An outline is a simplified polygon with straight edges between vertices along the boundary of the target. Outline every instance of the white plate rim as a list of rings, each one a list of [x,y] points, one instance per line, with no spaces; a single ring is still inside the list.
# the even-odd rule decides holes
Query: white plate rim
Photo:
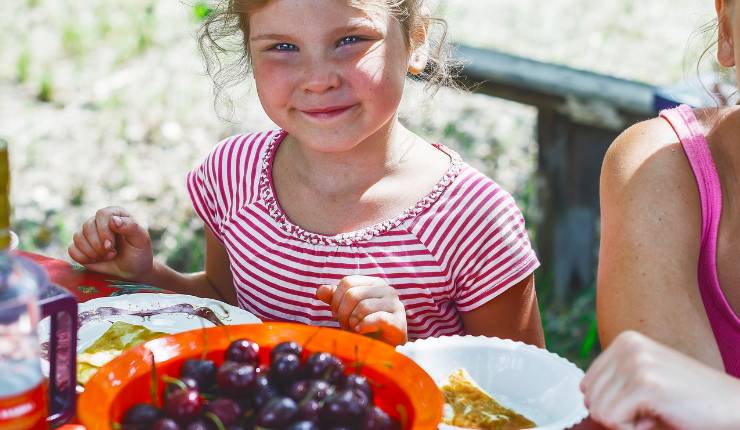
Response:
[[[519,341],[479,335],[451,335],[447,336],[432,337],[421,339],[417,339],[396,347],[398,352],[408,356],[404,351],[417,351],[422,352],[429,349],[436,348],[435,344],[451,343],[455,346],[477,346],[483,344],[488,345],[492,343],[509,347],[522,349],[545,355],[559,363],[576,377],[582,379],[584,375],[584,371],[567,359],[555,353],[542,348]],[[580,405],[566,416],[555,422],[543,427],[537,427],[532,430],[559,430],[568,429],[580,423],[590,415],[583,402],[584,397],[581,392],[578,397],[582,400]],[[461,428],[440,423],[439,430],[456,430]]]
[[[261,319],[248,311],[215,299],[201,297],[183,294],[151,293],[134,293],[116,296],[98,297],[78,304],[78,317],[81,312],[92,311],[100,307],[113,306],[124,308],[147,302],[151,302],[153,306],[166,307],[175,303],[185,303],[197,306],[219,305],[227,313],[241,316],[236,324],[261,323]],[[50,323],[49,316],[39,321],[37,326],[39,343],[48,342],[49,338]],[[77,354],[81,353],[87,345],[91,344],[98,338],[80,339],[80,330],[84,325],[77,327]],[[104,317],[91,319],[88,323],[98,322],[102,320],[113,321],[118,317],[127,317],[127,315],[112,315]],[[44,373],[48,376],[48,360],[41,358]],[[223,312],[212,309],[220,318]],[[175,334],[188,330],[181,330],[168,334]],[[204,318],[197,316],[192,316],[201,320]],[[228,321],[224,321],[226,325],[231,325]],[[255,321],[243,321],[248,319]],[[155,315],[147,318],[157,317]],[[162,299],[166,303],[161,303]],[[135,316],[134,318],[144,318]]]

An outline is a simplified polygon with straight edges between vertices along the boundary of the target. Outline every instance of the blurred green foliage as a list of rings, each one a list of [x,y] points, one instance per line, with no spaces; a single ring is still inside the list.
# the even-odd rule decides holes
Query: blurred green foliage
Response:
[[[19,83],[24,83],[28,80],[29,76],[29,71],[31,60],[31,55],[30,50],[25,49],[27,50],[23,50],[16,63],[16,78]]]
[[[37,95],[37,99],[42,102],[51,102],[53,98],[54,93],[52,77],[51,72],[47,71],[41,76],[41,80],[39,85],[39,89]]]
[[[208,6],[208,4],[202,1],[198,1],[193,7],[193,14],[197,21],[202,21],[214,11]]]

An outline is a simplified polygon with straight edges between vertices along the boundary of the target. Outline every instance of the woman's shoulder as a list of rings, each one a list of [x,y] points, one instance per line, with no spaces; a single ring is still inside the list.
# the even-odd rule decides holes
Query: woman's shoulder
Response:
[[[671,124],[664,118],[658,117],[635,124],[621,133],[609,147],[604,157],[601,176],[602,192],[610,193],[628,187],[636,191],[653,189],[659,184],[693,181],[693,175],[687,158],[679,138]]]

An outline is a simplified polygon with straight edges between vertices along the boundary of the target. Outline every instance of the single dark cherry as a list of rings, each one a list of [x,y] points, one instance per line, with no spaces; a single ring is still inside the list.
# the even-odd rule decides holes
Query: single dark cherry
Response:
[[[324,352],[317,352],[308,357],[305,366],[305,374],[308,379],[321,379],[325,380],[331,384],[339,384],[344,377],[344,365],[339,358],[331,354]]]
[[[361,424],[369,404],[366,396],[353,390],[342,390],[335,393],[327,399],[322,410],[322,422],[329,426],[349,426],[356,429]]]
[[[123,417],[122,422],[123,429],[128,430],[148,430],[152,425],[152,424],[163,416],[162,411],[152,405],[143,403],[138,403],[127,410]]]
[[[319,423],[321,418],[321,412],[323,405],[322,403],[316,400],[310,399],[298,403],[298,408],[297,419],[301,421],[310,421],[315,423]]]
[[[218,370],[216,378],[218,386],[228,395],[242,397],[252,393],[254,389],[257,375],[255,369],[252,365],[226,361]]]
[[[164,412],[168,417],[173,418],[179,422],[184,423],[190,422],[196,419],[200,414],[203,406],[203,402],[198,391],[189,388],[170,391],[169,395],[164,398]]]
[[[297,402],[301,402],[308,399],[312,399],[321,401],[325,399],[335,391],[334,386],[323,380],[304,380],[293,383],[287,392],[288,396]]]
[[[188,388],[196,390],[199,390],[198,382],[194,379],[189,377],[184,377],[179,380]],[[165,386],[164,395],[168,396],[172,391],[182,389],[177,383],[168,382]]]
[[[298,343],[291,341],[288,342],[283,342],[278,344],[271,350],[270,355],[270,362],[273,362],[277,355],[286,353],[298,355],[296,356],[301,357],[302,351],[302,347]]]
[[[226,426],[236,424],[242,413],[242,408],[235,400],[228,398],[218,398],[211,401],[206,405],[205,410],[212,413],[218,417],[223,425]]]
[[[298,421],[285,428],[288,430],[319,430],[321,429],[318,424],[311,421]]]
[[[268,428],[281,428],[291,423],[297,414],[298,410],[298,406],[293,400],[288,397],[277,397],[268,402],[259,412],[256,422],[257,426]]]
[[[177,422],[171,418],[161,418],[153,423],[149,430],[181,430],[181,428]]]
[[[228,347],[226,351],[226,360],[256,366],[258,362],[259,348],[259,344],[247,339],[239,339],[232,342]]]
[[[369,401],[372,402],[373,400],[373,391],[371,386],[369,382],[365,376],[355,374],[351,374],[346,377],[344,384],[344,389],[351,389],[362,392],[366,395]]]
[[[256,409],[260,409],[268,403],[272,399],[280,396],[278,389],[272,384],[269,378],[261,374],[256,377],[255,385],[252,398],[253,404]]]
[[[400,430],[400,424],[379,408],[375,406],[371,406],[368,410],[363,421],[361,429],[364,430]]]
[[[206,420],[206,419],[202,418],[198,418],[198,419],[188,424],[185,428],[185,430],[211,430],[211,428],[212,422]]]
[[[289,387],[302,376],[302,368],[299,356],[292,354],[287,353],[283,354],[279,354],[274,360],[270,369],[269,375],[273,382],[279,387]]]
[[[210,360],[188,359],[184,361],[181,371],[181,379],[186,378],[191,378],[197,381],[199,389],[203,391],[210,391],[213,386],[214,386],[216,378],[216,366],[214,362]]]

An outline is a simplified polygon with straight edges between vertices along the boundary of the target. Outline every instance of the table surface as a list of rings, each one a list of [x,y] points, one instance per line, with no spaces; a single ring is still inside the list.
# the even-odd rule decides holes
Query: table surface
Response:
[[[37,263],[45,269],[51,282],[66,289],[76,297],[80,303],[96,298],[138,293],[168,293],[169,291],[160,288],[129,282],[116,277],[86,270],[84,267],[72,264],[66,261],[55,259],[32,253],[20,252],[19,254]],[[602,426],[590,419],[586,420],[573,428],[575,430],[606,430]],[[59,430],[86,430],[83,426],[76,424],[68,424],[59,427]]]

